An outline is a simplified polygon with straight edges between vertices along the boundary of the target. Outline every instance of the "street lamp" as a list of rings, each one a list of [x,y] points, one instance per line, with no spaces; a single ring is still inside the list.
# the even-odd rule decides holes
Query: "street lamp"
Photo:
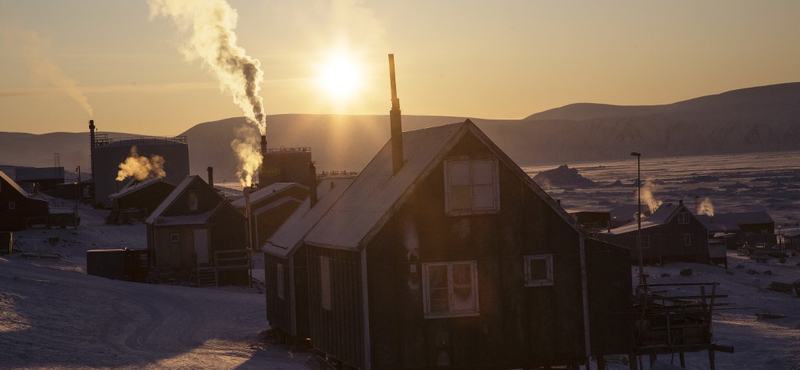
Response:
[[[640,285],[646,285],[646,279],[643,270],[643,261],[641,241],[641,221],[642,217],[641,196],[641,188],[640,163],[641,153],[633,152],[629,155],[637,157],[637,189],[638,203],[637,222],[638,226],[637,233],[637,248],[638,252],[639,274],[639,279]]]

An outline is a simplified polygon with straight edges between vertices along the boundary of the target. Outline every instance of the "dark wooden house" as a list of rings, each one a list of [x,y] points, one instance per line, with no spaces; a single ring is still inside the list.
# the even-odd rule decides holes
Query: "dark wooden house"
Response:
[[[11,231],[22,230],[34,225],[47,225],[48,221],[49,208],[48,203],[44,200],[33,198],[14,181],[0,170],[0,231]]]
[[[249,284],[250,262],[249,254],[246,248],[246,218],[240,213],[214,189],[198,176],[190,176],[183,180],[146,220],[148,244],[152,267],[163,274],[185,280],[190,279],[200,285],[213,284]]]
[[[143,220],[153,212],[172,192],[177,186],[163,179],[149,179],[139,182],[132,178],[119,192],[114,193],[109,196],[112,202],[112,210],[108,219],[109,223],[126,223],[134,219]]]
[[[250,193],[249,197],[251,217],[251,231],[253,235],[253,243],[254,247],[263,245],[267,240],[278,228],[298,207],[308,195],[309,190],[307,186],[294,182],[278,182],[266,186]],[[232,204],[246,217],[245,196],[236,199]]]
[[[309,331],[312,346],[346,367],[365,369],[490,368],[494,369],[525,368],[584,363],[590,355],[629,352],[631,328],[629,319],[631,286],[629,250],[589,238],[584,230],[470,120],[460,123],[395,134],[302,239],[307,261]]]
[[[267,317],[272,329],[293,339],[302,340],[309,337],[307,262],[306,250],[303,243],[303,238],[313,227],[344,191],[351,182],[353,178],[326,178],[319,182],[316,189],[269,239],[262,247],[264,253],[265,281]]]
[[[682,200],[678,204],[670,203],[663,203],[651,216],[643,218],[641,225],[641,248],[643,260],[649,262],[658,262],[681,261],[707,263],[712,256],[715,260],[725,257],[725,251],[714,251],[710,257],[707,228],[684,205]],[[632,260],[638,260],[637,239],[638,227],[637,222],[633,221],[625,225],[596,235],[600,238],[609,242],[630,248]]]
[[[698,215],[697,218],[708,228],[709,238],[722,243],[729,249],[735,249],[746,242],[754,245],[759,242],[776,243],[775,227],[775,223],[767,211],[755,211],[751,212],[731,213],[717,213],[712,216],[706,215]]]

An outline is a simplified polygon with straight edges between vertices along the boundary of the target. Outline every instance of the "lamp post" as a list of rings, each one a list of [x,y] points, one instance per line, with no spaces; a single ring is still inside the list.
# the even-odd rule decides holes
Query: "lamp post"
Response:
[[[637,233],[637,241],[638,259],[639,267],[638,272],[640,285],[646,285],[646,279],[644,275],[643,268],[643,261],[641,241],[641,218],[642,214],[641,199],[641,188],[640,163],[641,153],[633,152],[629,155],[637,157],[637,189],[638,203],[637,222],[638,226]]]

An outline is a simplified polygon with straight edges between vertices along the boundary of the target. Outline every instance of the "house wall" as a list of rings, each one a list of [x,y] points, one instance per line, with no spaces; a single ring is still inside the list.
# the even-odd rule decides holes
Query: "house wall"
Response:
[[[306,248],[301,246],[289,260],[279,258],[265,254],[265,281],[267,317],[271,327],[279,329],[296,338],[304,339],[310,336],[308,304],[308,285]],[[284,267],[283,271],[284,299],[280,299],[277,294],[277,263],[282,263]],[[294,327],[292,315],[296,315]],[[294,289],[293,295],[291,289]]]
[[[157,182],[147,187],[116,199],[115,207],[120,210],[123,210],[132,208],[144,210],[146,216],[153,212],[169,195],[175,188],[175,186],[164,182]]]
[[[443,164],[439,165],[410,198],[367,246],[371,348],[373,369],[406,369],[435,367],[442,356],[449,357],[450,365],[457,368],[480,367],[529,367],[580,362],[585,356],[579,234],[509,169],[500,162],[500,211],[496,214],[473,216],[449,217],[445,215]],[[479,308],[480,316],[430,319],[424,318],[422,278],[422,262],[477,260]],[[525,287],[523,255],[551,253],[553,257],[554,286]],[[468,134],[447,156],[481,157],[493,154],[472,136]],[[417,244],[417,249],[405,248]]]
[[[626,248],[593,239],[586,239],[586,245],[587,277],[591,347],[592,356],[630,353],[633,343],[633,326],[632,283],[630,256],[630,251]]]
[[[669,223],[640,230],[644,240],[649,239],[650,248],[642,247],[643,261],[675,261],[698,262],[703,263],[708,262],[708,232],[704,225],[692,215],[688,224],[678,224],[678,217],[674,217]],[[602,239],[629,248],[631,252],[631,260],[638,260],[638,253],[636,241],[637,230],[623,234],[617,235],[601,235]],[[684,234],[692,234],[691,245],[684,245]]]
[[[194,248],[194,230],[203,228],[202,226],[192,225],[183,225],[179,226],[160,226],[154,227],[153,239],[154,243],[152,249],[155,256],[154,261],[154,267],[161,269],[188,269],[196,267],[196,260]],[[175,242],[171,241],[171,234],[176,233],[179,235],[179,241]]]
[[[253,212],[254,216],[252,221],[254,224],[253,230],[254,238],[253,242],[255,247],[264,245],[266,242],[292,213],[298,208],[301,203],[298,201],[288,201],[269,210],[259,213]]]
[[[18,192],[7,182],[0,179],[0,209],[0,230],[9,231],[23,230],[28,226],[29,222],[35,222],[38,224],[46,224],[49,211],[47,202],[42,200],[29,198]],[[10,203],[14,202],[13,209],[10,209]]]

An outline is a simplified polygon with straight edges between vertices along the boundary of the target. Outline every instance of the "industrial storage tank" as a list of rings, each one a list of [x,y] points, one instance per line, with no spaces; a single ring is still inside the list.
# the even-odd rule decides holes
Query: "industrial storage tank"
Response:
[[[263,157],[263,161],[259,173],[259,187],[262,188],[277,182],[292,182],[307,183],[308,179],[308,166],[312,159],[311,149],[307,147],[286,148],[285,147],[267,149]]]
[[[119,167],[131,154],[131,148],[136,147],[137,156],[151,158],[154,154],[163,157],[164,161],[163,168],[166,174],[164,179],[170,183],[177,184],[189,175],[189,154],[187,141],[185,136],[171,137],[131,137],[110,139],[102,134],[92,135],[94,140],[93,144],[92,163],[93,177],[95,185],[95,203],[98,207],[109,208],[113,205],[109,195],[119,191],[124,185],[124,181],[117,181]]]

